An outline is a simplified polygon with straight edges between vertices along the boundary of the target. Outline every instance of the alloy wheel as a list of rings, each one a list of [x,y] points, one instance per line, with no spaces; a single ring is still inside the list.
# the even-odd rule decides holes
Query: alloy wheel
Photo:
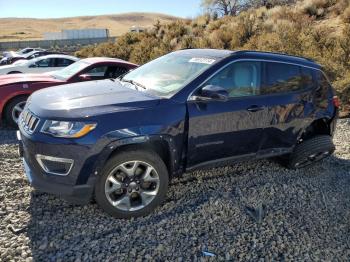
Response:
[[[105,194],[110,204],[116,208],[125,211],[135,211],[146,207],[156,196],[158,194],[160,181],[158,173],[153,166],[148,163],[142,161],[138,161],[129,161],[121,164],[114,168],[108,175],[105,184]]]
[[[23,111],[26,104],[26,101],[22,101],[20,102],[14,106],[11,113],[12,113],[12,118],[15,123],[18,123],[19,117],[22,112]]]

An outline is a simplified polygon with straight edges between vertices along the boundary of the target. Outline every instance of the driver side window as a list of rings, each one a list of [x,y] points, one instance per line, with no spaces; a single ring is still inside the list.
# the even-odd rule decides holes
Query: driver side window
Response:
[[[231,64],[222,70],[204,84],[207,85],[211,85],[218,86],[227,90],[229,97],[238,97],[247,96],[258,95],[260,90],[261,76],[261,62],[249,61],[244,61],[240,62],[236,62]]]

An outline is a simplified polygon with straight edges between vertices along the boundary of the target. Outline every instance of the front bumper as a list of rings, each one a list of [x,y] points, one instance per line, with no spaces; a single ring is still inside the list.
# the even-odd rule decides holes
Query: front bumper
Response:
[[[36,161],[34,155],[36,151],[35,146],[32,142],[23,137],[23,141],[19,130],[17,133],[17,137],[19,141],[19,150],[18,150],[20,157],[22,157],[26,176],[28,180],[32,187],[40,191],[57,195],[73,203],[80,204],[85,204],[89,202],[93,194],[95,178],[92,176],[88,179],[87,183],[78,185],[70,183],[71,178],[60,177],[53,175],[47,174],[40,166]],[[77,177],[77,174],[72,173],[70,176]],[[49,145],[46,147],[50,147]]]
[[[57,195],[70,202],[78,204],[86,204],[90,201],[93,191],[93,185],[85,185],[71,186],[62,184],[54,183],[49,182],[41,179],[32,172],[25,159],[23,157],[23,163],[25,171],[26,176],[32,187],[40,191]]]

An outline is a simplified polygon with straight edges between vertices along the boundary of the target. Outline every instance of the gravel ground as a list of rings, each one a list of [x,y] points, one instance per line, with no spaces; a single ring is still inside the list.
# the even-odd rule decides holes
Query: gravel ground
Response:
[[[94,204],[83,206],[73,206],[52,195],[35,192],[31,189],[23,173],[21,161],[18,157],[14,131],[2,129],[0,135],[0,261],[14,260],[19,261],[43,260],[48,261],[127,260],[137,260],[141,261],[154,259],[163,261],[214,260],[320,260],[350,261],[350,119],[343,119],[339,121],[335,142],[338,149],[333,156],[311,168],[298,171],[290,171],[271,161],[257,161],[187,174],[180,179],[173,180],[165,203],[152,214],[144,218],[128,220],[116,220],[106,215]]]

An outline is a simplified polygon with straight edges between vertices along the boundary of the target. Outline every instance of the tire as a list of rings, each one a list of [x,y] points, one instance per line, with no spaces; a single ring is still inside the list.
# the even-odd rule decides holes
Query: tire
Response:
[[[5,112],[5,119],[8,125],[12,126],[13,127],[17,127],[17,122],[19,115],[21,111],[19,109],[23,110],[26,101],[28,97],[26,96],[18,96],[13,99],[6,105]]]
[[[12,71],[7,74],[21,74],[23,72],[16,71]]]
[[[104,168],[101,174],[97,179],[95,186],[95,199],[99,206],[107,213],[116,218],[123,218],[125,219],[133,217],[145,216],[154,210],[165,198],[168,189],[169,177],[167,169],[162,159],[155,153],[151,151],[137,150],[130,150],[118,154],[109,159]],[[145,171],[152,170],[148,172]]]
[[[332,140],[331,136],[325,135],[317,135],[301,143],[296,146],[293,152],[290,156],[287,165],[290,169],[297,169],[309,166],[321,160],[326,157],[330,156],[335,150],[335,147]]]

